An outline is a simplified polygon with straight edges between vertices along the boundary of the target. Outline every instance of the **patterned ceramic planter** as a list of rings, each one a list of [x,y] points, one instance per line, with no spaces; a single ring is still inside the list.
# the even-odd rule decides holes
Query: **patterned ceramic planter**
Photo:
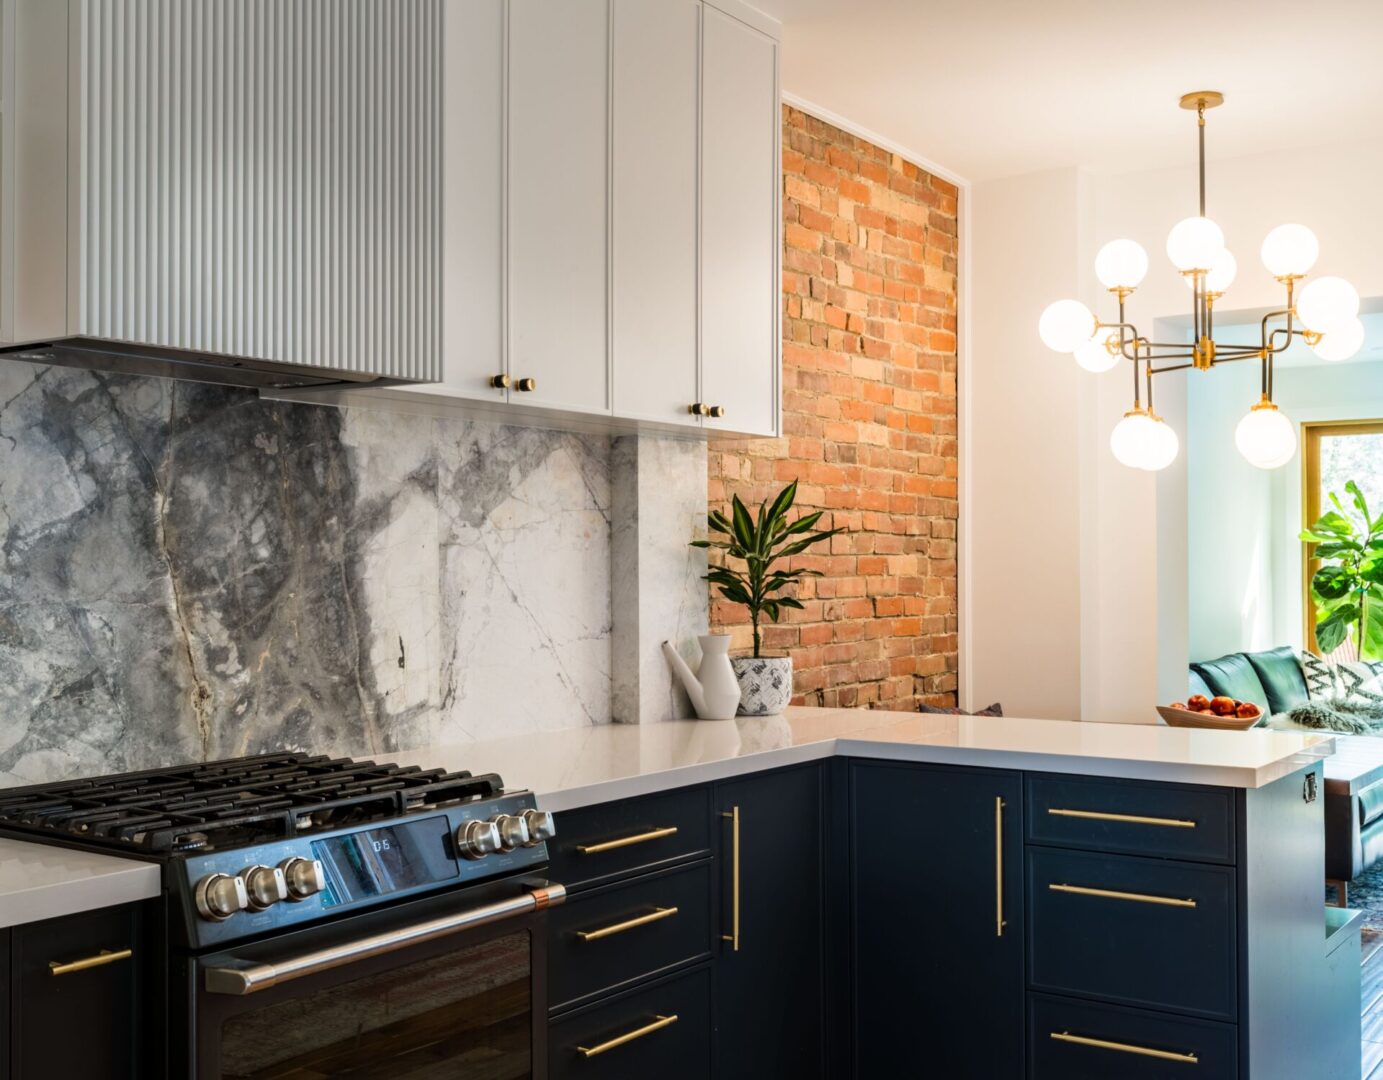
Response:
[[[739,714],[754,716],[782,714],[790,702],[792,691],[792,657],[732,658],[732,663],[741,691]]]

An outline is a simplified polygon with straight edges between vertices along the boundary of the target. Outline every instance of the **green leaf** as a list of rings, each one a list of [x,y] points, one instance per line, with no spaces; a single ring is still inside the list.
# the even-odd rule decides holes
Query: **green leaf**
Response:
[[[1325,533],[1335,537],[1352,538],[1356,532],[1354,524],[1343,514],[1330,511],[1320,517],[1310,528],[1312,532],[1318,534]],[[1332,499],[1336,498],[1332,494]]]
[[[717,510],[713,510],[708,513],[708,525],[711,530],[732,535],[733,531],[730,522],[724,517],[723,513]]]
[[[797,489],[797,482],[795,479],[778,494],[768,512],[768,520],[775,523],[781,519],[794,502]]]
[[[732,500],[733,522],[733,532],[736,540],[746,552],[756,552],[754,524],[747,508],[736,494]]]
[[[790,608],[798,610],[805,610],[804,605],[794,598],[790,597],[783,597],[776,600],[779,606],[785,608]]]
[[[799,518],[780,533],[777,538],[781,542],[785,542],[788,537],[810,530],[823,515],[823,511],[816,511]]]
[[[1344,568],[1332,564],[1320,568],[1312,577],[1311,588],[1317,598],[1324,601],[1337,600],[1344,597],[1356,586],[1356,576]]]
[[[779,604],[774,601],[765,601],[763,604],[763,610],[769,615],[771,620],[776,624],[779,620]]]
[[[1326,559],[1336,558],[1345,554],[1362,554],[1366,551],[1364,545],[1352,540],[1327,540],[1319,544],[1314,552],[1315,558]]]
[[[1341,603],[1329,610],[1328,614],[1316,624],[1316,641],[1321,650],[1326,653],[1334,651],[1345,639],[1350,628],[1359,622],[1360,610],[1357,603]]]
[[[743,604],[752,607],[750,594],[741,587],[737,586],[721,585],[718,589],[724,597],[734,602]]]
[[[819,533],[814,534],[796,542],[790,544],[777,553],[776,558],[786,558],[801,553],[814,544],[846,531],[843,527]]]
[[[1375,585],[1368,590],[1362,642],[1360,648],[1360,659],[1378,659],[1383,656],[1383,588]]]
[[[1354,480],[1348,480],[1345,485],[1345,489],[1352,497],[1353,504],[1363,518],[1366,530],[1371,528],[1371,517],[1363,494]]]

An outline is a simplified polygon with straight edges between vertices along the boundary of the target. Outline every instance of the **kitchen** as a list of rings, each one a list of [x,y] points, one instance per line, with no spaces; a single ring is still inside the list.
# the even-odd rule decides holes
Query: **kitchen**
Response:
[[[1359,970],[1358,925],[1340,923],[1323,958],[1319,820],[1328,736],[951,715],[961,689],[961,419],[965,210],[959,179],[784,93],[785,23],[740,0],[402,0],[387,4],[4,0],[0,10],[0,503],[5,534],[0,598],[0,1058],[10,1076],[878,1077],[932,1067],[947,1077],[1169,1075],[1193,1062],[1208,1076],[1357,1076]],[[700,547],[733,495],[754,504],[797,482],[794,516],[842,530],[794,561],[803,616],[765,624],[764,651],[792,655],[791,708],[701,720],[664,642],[693,669],[713,641],[751,648],[745,614],[704,579],[721,564]]]

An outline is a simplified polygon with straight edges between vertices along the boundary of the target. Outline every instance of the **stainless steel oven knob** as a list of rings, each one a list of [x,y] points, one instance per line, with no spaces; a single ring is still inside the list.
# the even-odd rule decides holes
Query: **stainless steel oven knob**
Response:
[[[287,898],[288,892],[283,872],[280,868],[261,865],[255,865],[241,870],[238,875],[244,881],[250,910],[262,911]]]
[[[243,878],[220,873],[214,873],[203,877],[195,884],[194,897],[196,906],[202,918],[217,922],[223,921],[249,906],[249,898]]]
[[[277,864],[285,880],[288,900],[294,902],[302,901],[322,891],[326,885],[324,869],[321,861],[300,857],[290,857]]]
[[[494,819],[494,823],[499,832],[502,848],[507,851],[512,851],[519,847],[528,845],[530,840],[529,830],[525,819],[521,816],[501,814]]]
[[[479,859],[502,849],[500,831],[494,822],[470,820],[458,829],[457,838],[457,846],[463,857],[473,860]]]
[[[534,846],[554,837],[556,832],[554,819],[552,813],[533,809],[524,811],[522,816],[527,826],[529,837],[526,846]]]

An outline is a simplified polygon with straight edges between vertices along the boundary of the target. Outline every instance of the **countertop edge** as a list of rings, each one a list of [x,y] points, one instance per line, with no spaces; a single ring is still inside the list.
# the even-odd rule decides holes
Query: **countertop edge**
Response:
[[[0,929],[13,927],[154,898],[160,896],[162,885],[160,867],[154,863],[132,860],[117,860],[128,862],[128,866],[94,871],[88,876],[74,876],[66,880],[41,882],[32,886],[0,891]]]

